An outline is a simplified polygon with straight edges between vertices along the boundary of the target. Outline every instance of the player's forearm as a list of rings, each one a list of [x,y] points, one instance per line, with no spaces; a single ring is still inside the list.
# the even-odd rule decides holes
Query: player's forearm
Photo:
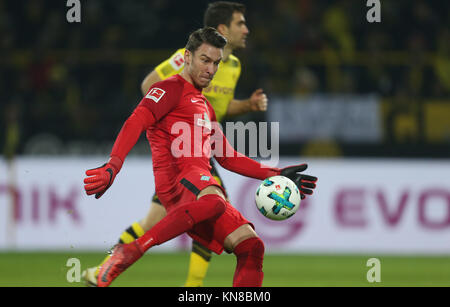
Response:
[[[227,140],[219,126],[214,128],[215,132],[212,147],[214,152],[214,156],[221,166],[229,170],[242,175],[262,180],[271,176],[278,175],[281,170],[277,168],[272,168],[262,164],[236,151]]]
[[[110,157],[118,157],[121,161],[124,161],[126,157],[131,150],[137,142],[142,132],[147,129],[150,125],[154,123],[154,118],[150,111],[143,107],[137,107],[131,116],[127,119],[117,137],[113,146]]]
[[[232,100],[231,100],[228,106],[227,112],[226,116],[234,116],[241,115],[247,113],[251,111],[250,100],[251,99],[242,100],[238,100],[234,99]]]
[[[273,168],[262,164],[248,157],[237,152],[235,157],[226,157],[216,158],[220,165],[226,169],[244,176],[262,180],[272,176],[279,175],[281,170],[278,168]]]
[[[146,95],[152,85],[157,82],[161,81],[161,79],[158,74],[154,69],[152,72],[147,75],[144,79],[141,84],[141,91],[144,96]]]

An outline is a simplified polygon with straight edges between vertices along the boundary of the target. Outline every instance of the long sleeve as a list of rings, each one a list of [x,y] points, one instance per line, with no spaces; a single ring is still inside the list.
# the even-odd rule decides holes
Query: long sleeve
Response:
[[[154,116],[150,110],[142,106],[138,106],[134,111],[131,116],[127,119],[118,135],[112,148],[111,157],[117,157],[123,162],[130,151],[134,146],[138,140],[142,132],[154,124],[156,120]]]
[[[214,157],[223,168],[239,174],[245,176],[262,180],[266,178],[280,174],[281,170],[278,168],[273,168],[260,163],[234,150],[234,149],[229,143],[219,127],[215,127],[214,132],[215,135],[212,147]]]
[[[176,78],[155,83],[148,92],[146,96],[141,101],[132,114],[127,120],[123,126],[116,140],[111,153],[111,157],[115,156],[119,158],[123,161],[139,139],[141,133],[157,122],[172,110],[178,104],[183,86]]]

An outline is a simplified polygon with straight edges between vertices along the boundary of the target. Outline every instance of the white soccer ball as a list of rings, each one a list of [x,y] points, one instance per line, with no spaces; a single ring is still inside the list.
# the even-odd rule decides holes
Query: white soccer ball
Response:
[[[267,178],[261,183],[257,189],[255,197],[256,206],[261,213],[266,217],[273,220],[284,220],[295,214],[300,206],[301,198],[300,192],[294,182],[285,176],[274,176]]]

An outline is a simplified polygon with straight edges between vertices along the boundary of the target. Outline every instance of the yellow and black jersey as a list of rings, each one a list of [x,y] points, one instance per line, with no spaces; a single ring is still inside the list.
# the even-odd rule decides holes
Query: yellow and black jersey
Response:
[[[241,71],[241,65],[239,60],[235,55],[230,55],[226,62],[222,61],[213,79],[208,87],[203,90],[203,94],[211,104],[215,111],[216,115],[217,121],[221,122],[225,116],[230,102],[234,97],[235,90]],[[157,66],[155,70],[162,80],[179,73],[183,70],[184,64],[184,55],[185,49],[183,48],[178,50],[168,59]]]

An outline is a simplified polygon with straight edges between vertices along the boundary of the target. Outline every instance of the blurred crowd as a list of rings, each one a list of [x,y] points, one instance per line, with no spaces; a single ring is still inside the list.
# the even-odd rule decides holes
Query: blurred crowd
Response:
[[[31,1],[0,0],[0,82],[1,126],[0,143],[5,154],[28,152],[27,146],[35,144],[46,147],[45,142],[35,137],[41,135],[55,136],[60,142],[88,140],[97,143],[113,139],[123,122],[141,98],[139,83],[153,67],[184,45],[188,34],[202,25],[202,15],[209,1],[134,0],[128,1],[81,0],[81,23],[68,23],[66,1],[35,0]],[[303,96],[318,93],[369,94],[374,93],[392,101],[391,113],[420,112],[421,103],[427,99],[450,100],[450,2],[443,0],[381,0],[381,23],[369,23],[366,18],[368,8],[365,0],[254,0],[242,2],[247,5],[247,21],[250,31],[247,48],[236,52],[244,67],[236,94],[237,99],[247,97],[256,87],[263,87],[269,97],[295,95]]]

